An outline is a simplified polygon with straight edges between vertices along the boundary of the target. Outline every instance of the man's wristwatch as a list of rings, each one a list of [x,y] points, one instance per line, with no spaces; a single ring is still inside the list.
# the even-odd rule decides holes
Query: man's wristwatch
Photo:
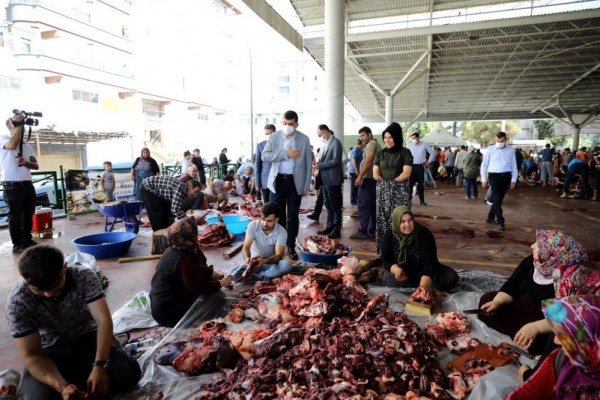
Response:
[[[108,369],[110,362],[109,364],[109,360],[95,360],[92,365],[94,367],[100,367],[106,369],[104,370]]]

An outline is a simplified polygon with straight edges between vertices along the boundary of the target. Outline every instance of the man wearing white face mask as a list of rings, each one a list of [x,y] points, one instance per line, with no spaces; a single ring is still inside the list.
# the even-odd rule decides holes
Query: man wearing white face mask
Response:
[[[302,197],[308,193],[312,168],[312,154],[310,148],[310,140],[306,135],[297,130],[298,125],[298,114],[293,111],[286,111],[282,120],[283,129],[270,135],[261,156],[263,161],[272,162],[268,180],[268,187],[271,191],[270,201],[277,203],[281,211],[279,222],[288,232],[287,242],[288,254],[292,260],[297,260],[298,256],[295,249],[295,244],[299,226],[299,210]]]
[[[489,183],[492,193],[492,205],[489,211],[486,223],[493,225],[497,225],[500,231],[505,231],[505,221],[503,216],[502,203],[508,189],[514,189],[518,175],[515,152],[513,147],[507,144],[507,137],[505,132],[498,132],[496,135],[496,145],[488,147],[484,156],[480,171],[482,182],[482,188],[486,189]]]

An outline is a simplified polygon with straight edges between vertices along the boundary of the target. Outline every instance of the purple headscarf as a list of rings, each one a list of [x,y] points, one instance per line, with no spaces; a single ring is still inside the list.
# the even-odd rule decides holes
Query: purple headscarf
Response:
[[[566,356],[562,361],[558,372],[555,390],[556,398],[572,400],[579,399],[592,399],[600,393],[600,296],[587,294],[582,296],[575,296],[544,300],[543,305],[543,311],[562,345],[562,349]]]

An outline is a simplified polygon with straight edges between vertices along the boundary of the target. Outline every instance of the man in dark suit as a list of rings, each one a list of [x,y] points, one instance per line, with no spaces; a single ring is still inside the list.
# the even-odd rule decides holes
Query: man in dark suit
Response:
[[[289,110],[285,112],[282,119],[283,129],[270,135],[261,155],[263,161],[272,162],[268,180],[268,187],[271,192],[270,201],[278,204],[281,210],[279,223],[286,228],[288,235],[287,241],[288,253],[292,260],[297,260],[298,256],[295,249],[295,243],[299,228],[299,211],[302,197],[308,193],[312,168],[312,155],[309,138],[297,129],[299,125],[297,112]]]
[[[267,139],[257,144],[256,154],[255,184],[256,191],[261,194],[263,203],[268,203],[270,198],[270,191],[267,186],[268,179],[271,167],[271,162],[262,161],[262,153],[266,145]],[[269,124],[264,127],[264,133],[268,139],[269,135],[276,131],[276,127],[272,124]]]
[[[341,234],[342,210],[342,185],[344,178],[344,174],[342,158],[343,147],[339,139],[335,138],[333,133],[326,125],[322,124],[318,128],[322,134],[322,138],[327,141],[324,152],[317,165],[323,184],[322,188],[323,194],[324,204],[328,211],[327,224],[325,229],[317,232],[321,234],[327,235],[331,238],[339,238]]]
[[[194,178],[204,185],[206,185],[206,178],[203,161],[201,157],[200,156],[200,149],[197,148],[193,150],[193,156],[191,159],[191,163],[195,165],[197,168],[197,178]]]

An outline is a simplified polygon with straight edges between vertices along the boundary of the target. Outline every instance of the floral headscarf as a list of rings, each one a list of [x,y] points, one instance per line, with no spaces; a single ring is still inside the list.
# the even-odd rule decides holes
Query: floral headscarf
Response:
[[[556,298],[561,297],[590,294],[600,295],[600,271],[578,265],[576,266],[570,266],[560,267],[554,270],[553,275],[555,286]]]
[[[579,266],[587,260],[587,254],[580,243],[571,236],[563,231],[538,229],[536,232],[536,241],[538,248],[538,260],[534,259],[534,264],[535,268],[534,275],[534,280],[540,284],[547,284],[551,283],[552,274],[555,268],[570,266]]]
[[[543,311],[546,317],[550,322],[557,336],[568,359],[563,359],[557,375],[556,390],[557,398],[566,399],[595,398],[591,396],[600,392],[600,296],[589,295],[575,296],[544,300],[542,304]],[[583,397],[588,394],[591,397]]]
[[[168,246],[178,249],[187,249],[195,252],[199,249],[197,240],[198,238],[198,231],[196,221],[194,217],[187,217],[174,222],[167,230],[166,238]]]

